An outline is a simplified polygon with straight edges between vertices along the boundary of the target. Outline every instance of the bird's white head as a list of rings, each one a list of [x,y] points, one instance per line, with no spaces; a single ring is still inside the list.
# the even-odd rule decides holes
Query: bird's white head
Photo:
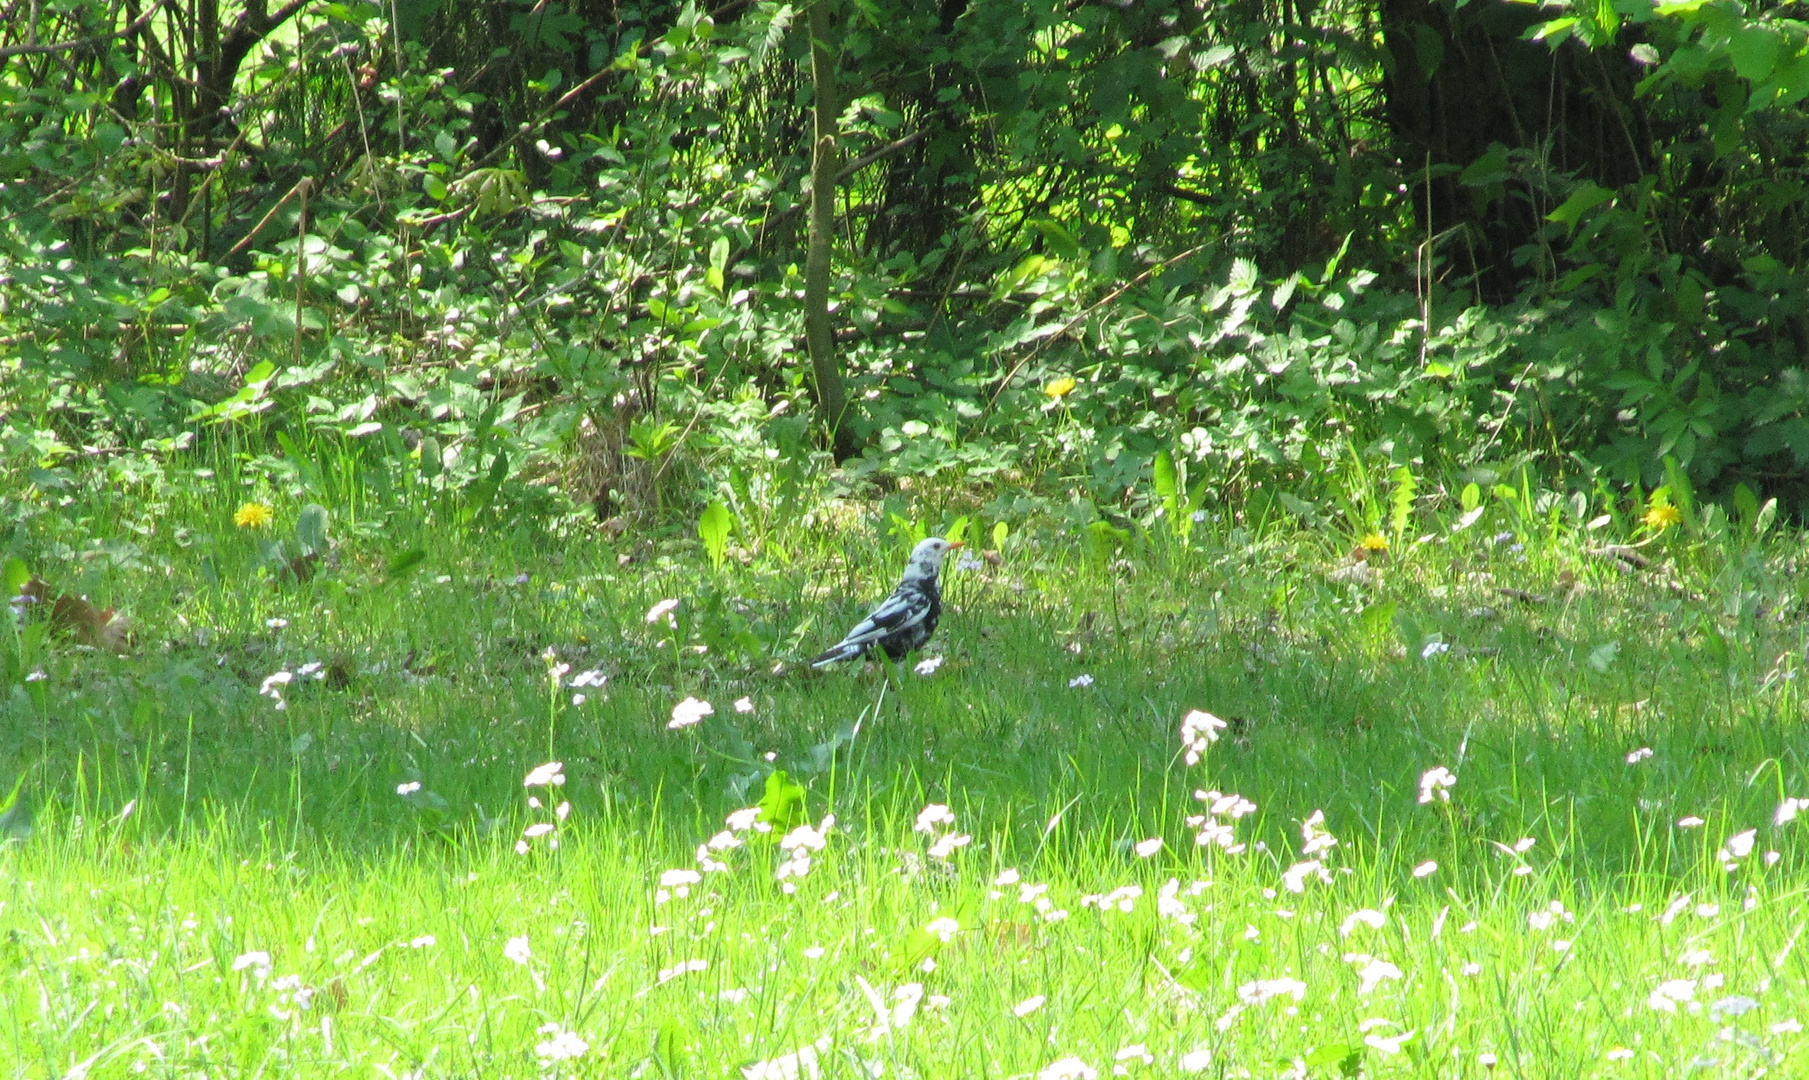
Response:
[[[950,542],[941,538],[932,537],[917,543],[910,557],[904,575],[906,581],[937,577],[948,552],[963,546],[961,542]]]

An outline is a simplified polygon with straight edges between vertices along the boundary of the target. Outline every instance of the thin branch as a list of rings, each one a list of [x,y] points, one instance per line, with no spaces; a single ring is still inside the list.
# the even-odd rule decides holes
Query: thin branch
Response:
[[[17,56],[50,54],[79,49],[100,44],[116,39],[135,35],[145,27],[156,13],[168,4],[171,0],[157,0],[150,8],[123,29],[112,33],[67,41],[44,44],[28,44],[0,48],[0,61]]]
[[[1101,308],[1114,301],[1132,288],[1138,286],[1162,270],[1183,261],[1205,249],[1207,244],[1197,245],[1145,270],[1134,278],[1124,283],[1081,311],[1054,333],[1044,337],[1018,360],[1002,379],[976,423],[990,413],[1005,390],[1021,369],[1050,342],[1066,335],[1085,319]]]
[[[905,149],[924,138],[930,131],[926,128],[882,146],[858,158],[844,166],[835,176],[835,181],[839,186],[868,165]]]

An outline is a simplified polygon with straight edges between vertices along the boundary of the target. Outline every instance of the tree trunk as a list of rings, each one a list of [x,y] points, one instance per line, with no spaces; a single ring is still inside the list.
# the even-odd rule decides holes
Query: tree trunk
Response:
[[[813,0],[809,20],[814,103],[809,232],[805,276],[806,337],[816,385],[819,414],[827,428],[837,461],[854,456],[856,449],[847,420],[848,403],[829,321],[828,298],[838,162],[836,131],[839,112],[836,98],[835,73],[837,58],[831,47],[832,21],[831,0]]]

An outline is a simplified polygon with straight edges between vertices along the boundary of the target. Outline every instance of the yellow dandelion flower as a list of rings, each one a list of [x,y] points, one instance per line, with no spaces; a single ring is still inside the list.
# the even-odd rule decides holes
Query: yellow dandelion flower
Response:
[[[1052,381],[1043,388],[1044,394],[1053,400],[1061,400],[1073,391],[1078,385],[1076,380],[1071,377],[1062,377]]]
[[[272,509],[266,505],[256,502],[247,502],[238,508],[233,517],[234,524],[241,528],[258,528],[267,526],[272,522],[274,515]]]
[[[1389,541],[1379,533],[1371,532],[1364,536],[1360,542],[1360,546],[1368,551],[1377,552],[1389,550]]]
[[[1681,523],[1683,516],[1681,511],[1678,507],[1668,504],[1655,504],[1648,509],[1642,519],[1645,525],[1657,531],[1661,531]]]

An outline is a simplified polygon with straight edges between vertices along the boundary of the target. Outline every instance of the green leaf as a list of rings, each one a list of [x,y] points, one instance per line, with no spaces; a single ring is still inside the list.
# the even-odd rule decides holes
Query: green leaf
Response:
[[[1760,509],[1757,497],[1753,490],[1744,483],[1736,483],[1732,497],[1737,517],[1743,525],[1756,521]]]
[[[1465,485],[1461,492],[1460,499],[1460,507],[1466,512],[1472,511],[1480,505],[1481,493],[1479,485],[1471,481]]]
[[[1782,46],[1782,38],[1776,29],[1761,24],[1749,23],[1737,30],[1730,36],[1727,48],[1736,73],[1742,78],[1755,83],[1762,81],[1769,77],[1776,65]]]
[[[1400,466],[1394,471],[1393,476],[1395,486],[1391,494],[1391,511],[1390,522],[1391,530],[1397,538],[1404,534],[1411,521],[1412,507],[1417,494],[1418,483],[1407,466]]]
[[[1010,532],[1009,527],[1003,520],[995,523],[992,532],[993,548],[1001,552]]]
[[[1074,236],[1065,228],[1055,221],[1047,219],[1040,219],[1030,222],[1042,235],[1049,249],[1061,258],[1073,260],[1082,256],[1081,248]]]
[[[1364,1047],[1360,1045],[1329,1044],[1309,1051],[1302,1060],[1304,1065],[1309,1069],[1336,1067],[1339,1073],[1347,1077],[1356,1077],[1360,1073]]]
[[[720,571],[725,558],[727,543],[735,521],[734,516],[722,500],[717,500],[707,506],[700,517],[697,528],[715,570]]]
[[[20,594],[31,579],[30,569],[24,561],[16,557],[8,557],[0,567],[0,584],[4,585],[5,595],[9,598]]]
[[[301,511],[297,521],[296,534],[304,555],[311,554],[324,554],[328,551],[327,528],[329,519],[328,510],[316,503],[308,503]]]
[[[1504,182],[1508,179],[1509,150],[1504,144],[1495,141],[1482,156],[1465,168],[1459,176],[1459,182],[1465,186],[1478,187]]]
[[[1165,448],[1156,454],[1152,467],[1152,483],[1157,496],[1162,499],[1171,514],[1175,511],[1175,505],[1179,492],[1179,486],[1172,456]]]
[[[1774,522],[1778,511],[1778,501],[1775,497],[1767,500],[1759,510],[1754,526],[1755,538],[1762,538]]]
[[[1622,648],[1618,641],[1611,641],[1593,649],[1587,659],[1588,666],[1593,670],[1599,673],[1606,673],[1613,664]]]
[[[963,514],[955,520],[946,531],[944,538],[951,544],[964,542],[965,534],[970,524],[970,518]]]
[[[426,560],[426,552],[420,548],[410,548],[394,556],[386,563],[384,574],[386,581],[395,581],[419,567]]]
[[[422,438],[419,446],[420,454],[420,469],[423,476],[428,479],[432,479],[440,475],[444,466],[441,448],[437,438],[430,435]]]
[[[1547,220],[1564,224],[1573,230],[1583,215],[1613,196],[1613,191],[1591,182],[1585,182],[1558,207],[1546,215]]]
[[[1304,522],[1311,523],[1317,516],[1317,509],[1313,504],[1287,492],[1280,492],[1276,498],[1284,508]]]
[[[809,821],[806,812],[806,788],[792,780],[784,770],[775,770],[766,777],[763,796],[757,804],[759,811],[758,819],[771,825],[775,837]]]
[[[0,803],[0,840],[16,840],[22,842],[30,838],[33,830],[31,804],[23,789],[26,777],[22,774],[15,782],[3,803]]]
[[[1357,618],[1360,635],[1364,640],[1378,644],[1385,641],[1393,627],[1398,609],[1397,601],[1388,600],[1368,605],[1360,611]]]

